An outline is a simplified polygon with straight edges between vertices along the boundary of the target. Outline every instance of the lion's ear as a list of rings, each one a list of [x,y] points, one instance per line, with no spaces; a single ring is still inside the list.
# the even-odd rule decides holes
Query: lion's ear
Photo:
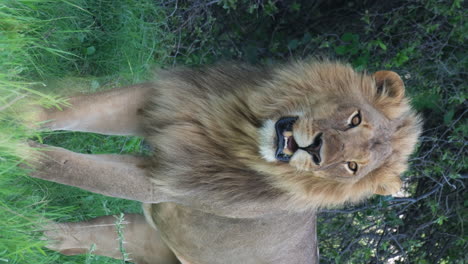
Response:
[[[374,192],[375,194],[382,195],[389,195],[397,193],[401,188],[402,186],[402,182],[399,176],[393,176],[392,178],[381,183],[377,186]]]
[[[375,80],[377,89],[379,94],[384,94],[389,97],[393,98],[394,100],[399,101],[404,98],[405,90],[404,84],[400,76],[396,73],[392,71],[377,71],[373,76]]]

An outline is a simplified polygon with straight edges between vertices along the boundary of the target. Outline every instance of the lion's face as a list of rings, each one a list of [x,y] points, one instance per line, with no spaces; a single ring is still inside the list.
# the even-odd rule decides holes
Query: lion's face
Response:
[[[275,136],[271,147],[275,148],[275,158],[288,164],[300,171],[314,171],[316,176],[323,177],[331,177],[341,181],[357,180],[382,164],[382,161],[390,155],[392,149],[389,136],[392,129],[390,121],[370,107],[356,106],[335,106],[335,111],[321,117],[315,117],[310,114],[300,114],[293,118],[280,118],[275,124]],[[286,126],[281,126],[282,122],[286,122]]]
[[[320,116],[315,116],[311,113],[298,113],[293,116],[282,117],[277,120],[269,120],[262,129],[264,134],[268,131],[267,139],[263,140],[265,145],[261,146],[265,159],[275,162],[279,161],[281,165],[291,166],[299,171],[313,171],[315,176],[333,178],[339,181],[356,181],[380,165],[392,153],[391,136],[394,129],[390,120],[368,105],[353,106],[347,105],[329,105],[330,111]]]
[[[290,69],[289,74],[302,75],[302,80],[284,77],[273,85],[289,89],[276,92],[275,106],[280,109],[264,122],[259,132],[260,142],[259,150],[262,157],[272,166],[271,172],[278,171],[278,186],[288,189],[299,190],[315,196],[321,187],[333,189],[339,197],[339,191],[343,192],[342,197],[335,199],[337,204],[347,200],[354,200],[350,196],[360,197],[371,193],[388,194],[398,191],[401,184],[399,176],[406,169],[407,159],[414,148],[420,131],[419,121],[410,108],[404,96],[403,82],[396,73],[384,71],[371,75],[360,74],[342,65],[331,64],[320,67],[308,68],[297,67]],[[289,175],[289,179],[279,175]]]

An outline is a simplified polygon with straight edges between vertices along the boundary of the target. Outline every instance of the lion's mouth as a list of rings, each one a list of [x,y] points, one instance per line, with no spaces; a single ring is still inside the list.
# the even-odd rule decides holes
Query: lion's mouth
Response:
[[[277,147],[275,156],[277,160],[285,162],[289,162],[292,156],[297,150],[299,148],[293,136],[293,125],[297,119],[297,117],[283,117],[278,120],[275,125],[277,141]]]

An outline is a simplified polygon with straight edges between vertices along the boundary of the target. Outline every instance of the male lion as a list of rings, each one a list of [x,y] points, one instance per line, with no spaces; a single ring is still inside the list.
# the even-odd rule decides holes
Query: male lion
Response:
[[[379,71],[372,75],[355,72],[350,66],[328,61],[315,62],[297,62],[273,68],[262,68],[243,65],[224,65],[195,70],[178,69],[160,73],[156,81],[115,90],[70,98],[71,107],[61,111],[44,109],[37,112],[37,121],[50,120],[44,124],[48,129],[82,131],[118,135],[144,135],[154,149],[151,158],[115,155],[85,155],[32,143],[36,147],[44,149],[46,154],[30,163],[36,168],[32,176],[73,186],[110,196],[142,201],[147,221],[139,215],[127,215],[125,233],[127,251],[135,263],[278,263],[317,263],[315,216],[318,208],[357,202],[373,194],[388,195],[401,189],[400,174],[406,169],[408,157],[414,148],[421,129],[419,119],[409,105],[401,78],[395,72]],[[85,252],[93,242],[97,245],[96,254],[119,258],[119,254],[112,217],[102,217],[85,223],[71,223],[53,224],[46,234],[53,242],[49,247],[65,254],[77,254]]]

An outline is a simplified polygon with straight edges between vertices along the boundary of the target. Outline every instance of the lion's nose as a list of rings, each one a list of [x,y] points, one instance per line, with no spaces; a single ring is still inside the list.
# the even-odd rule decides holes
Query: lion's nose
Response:
[[[301,149],[309,153],[312,157],[313,162],[317,165],[320,165],[321,161],[322,161],[320,152],[322,147],[323,140],[322,139],[322,133],[319,133],[315,138],[312,144],[306,147],[298,147]]]

